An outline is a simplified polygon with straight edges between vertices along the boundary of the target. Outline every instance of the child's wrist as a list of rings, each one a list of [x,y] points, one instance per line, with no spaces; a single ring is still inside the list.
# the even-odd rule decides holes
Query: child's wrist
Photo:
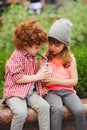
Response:
[[[34,80],[37,81],[39,80],[38,75],[36,73],[34,76]]]

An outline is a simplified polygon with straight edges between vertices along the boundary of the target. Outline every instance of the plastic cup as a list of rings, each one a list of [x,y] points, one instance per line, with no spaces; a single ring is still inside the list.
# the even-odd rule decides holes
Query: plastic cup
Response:
[[[41,69],[47,69],[50,73],[51,75],[52,73],[52,63],[48,62],[45,62],[41,67]]]

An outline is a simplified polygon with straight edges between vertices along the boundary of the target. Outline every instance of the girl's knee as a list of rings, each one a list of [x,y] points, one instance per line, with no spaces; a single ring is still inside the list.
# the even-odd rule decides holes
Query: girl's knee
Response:
[[[85,110],[82,108],[78,108],[80,109],[75,110],[74,115],[76,116],[83,117],[81,116],[85,115]]]
[[[59,113],[63,113],[63,107],[62,106],[54,105],[56,106],[51,106],[51,111],[54,112]]]

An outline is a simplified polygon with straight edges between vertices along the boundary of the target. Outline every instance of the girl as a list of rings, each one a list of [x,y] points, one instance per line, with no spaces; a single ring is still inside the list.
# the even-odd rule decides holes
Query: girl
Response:
[[[78,77],[76,64],[76,60],[74,56],[71,52],[69,47],[70,39],[72,24],[68,19],[63,18],[61,19],[56,21],[51,27],[49,31],[48,38],[49,43],[48,47],[48,51],[46,55],[48,59],[52,64],[51,66],[53,71],[52,76],[48,77],[47,79],[43,81],[46,85],[46,86],[44,89],[44,94],[48,94],[44,96],[46,100],[50,105],[51,113],[51,130],[61,130],[62,121],[63,109],[63,105],[66,105],[70,110],[73,114],[75,119],[75,130],[86,130],[86,121],[85,112],[82,104],[79,98],[76,94],[76,92],[74,89],[78,81]]]

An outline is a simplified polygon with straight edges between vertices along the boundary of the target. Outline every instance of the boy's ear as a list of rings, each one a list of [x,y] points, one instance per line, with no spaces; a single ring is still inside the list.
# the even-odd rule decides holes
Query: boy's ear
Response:
[[[28,45],[25,41],[24,43],[24,49],[27,49],[28,47]]]

